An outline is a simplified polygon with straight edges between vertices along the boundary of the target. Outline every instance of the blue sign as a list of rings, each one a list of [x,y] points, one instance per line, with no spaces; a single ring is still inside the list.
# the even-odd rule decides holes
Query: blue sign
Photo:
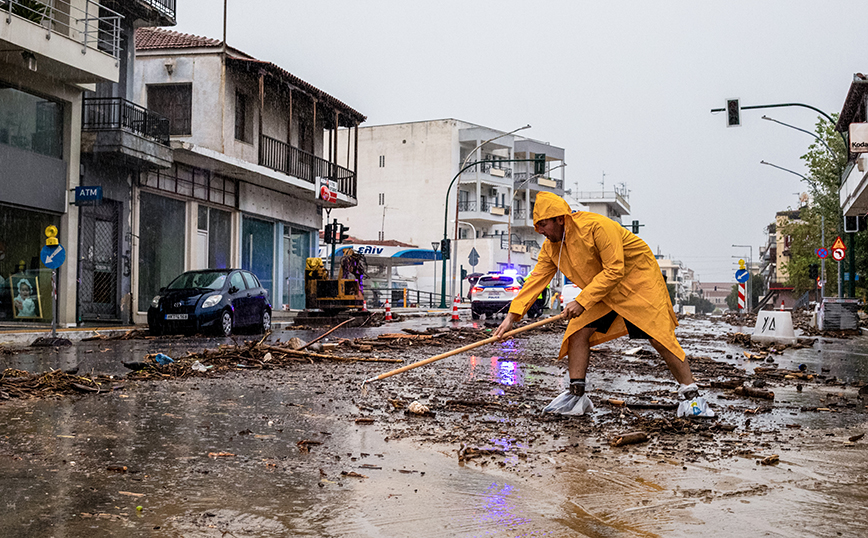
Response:
[[[56,245],[54,246],[47,246],[43,247],[40,253],[40,258],[44,266],[50,269],[55,269],[59,267],[64,263],[66,254],[64,248],[60,245]]]
[[[97,202],[102,200],[103,196],[102,186],[80,186],[75,188],[75,204],[78,205],[84,202]]]
[[[744,283],[748,281],[749,277],[749,272],[745,269],[740,269],[736,271],[735,276],[736,280],[740,283]]]

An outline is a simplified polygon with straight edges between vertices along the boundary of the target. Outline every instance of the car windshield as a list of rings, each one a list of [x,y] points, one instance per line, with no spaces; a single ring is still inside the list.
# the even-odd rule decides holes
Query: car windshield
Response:
[[[477,286],[489,288],[506,288],[518,284],[513,277],[504,275],[499,275],[497,276],[482,276],[477,283]]]
[[[224,271],[207,271],[205,272],[193,272],[185,273],[176,278],[167,288],[175,290],[180,289],[186,289],[203,288],[217,290],[222,288],[227,275]]]

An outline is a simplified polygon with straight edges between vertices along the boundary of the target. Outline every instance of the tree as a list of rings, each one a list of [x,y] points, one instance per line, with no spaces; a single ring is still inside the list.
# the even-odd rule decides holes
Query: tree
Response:
[[[715,305],[705,298],[695,294],[692,294],[682,303],[686,306],[695,306],[698,313],[704,314],[713,312],[715,309]]]

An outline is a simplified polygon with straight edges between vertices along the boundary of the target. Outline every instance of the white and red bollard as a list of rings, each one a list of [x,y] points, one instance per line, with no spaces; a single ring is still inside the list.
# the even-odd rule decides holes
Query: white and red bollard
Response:
[[[745,293],[746,283],[738,283],[738,307],[739,313],[743,313],[746,306]]]
[[[459,321],[458,306],[460,300],[458,296],[456,296],[453,302],[452,316],[451,319],[453,321]]]
[[[784,300],[782,299],[780,307],[780,310],[783,311],[785,310]]]
[[[367,306],[367,301],[365,300],[363,300],[363,311],[366,312],[368,311]]]
[[[386,322],[392,321],[392,317],[391,310],[390,302],[388,299],[385,304],[385,321],[388,321]]]

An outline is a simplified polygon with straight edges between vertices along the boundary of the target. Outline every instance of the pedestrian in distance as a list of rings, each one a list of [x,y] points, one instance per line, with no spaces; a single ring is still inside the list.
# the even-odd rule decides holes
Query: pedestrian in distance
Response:
[[[507,316],[492,335],[501,339],[526,312],[559,270],[582,289],[577,298],[564,306],[564,316],[570,320],[557,358],[568,356],[569,388],[546,407],[545,411],[576,415],[593,412],[593,405],[585,393],[586,379],[591,347],[628,334],[633,339],[646,339],[661,356],[678,384],[679,405],[678,415],[715,416],[705,400],[700,395],[683,350],[675,337],[674,330],[678,324],[660,268],[651,250],[645,242],[615,221],[598,214],[581,211],[573,213],[565,200],[551,193],[539,192],[533,211],[534,228],[546,238],[538,257],[538,262],[519,293],[512,301]]]

